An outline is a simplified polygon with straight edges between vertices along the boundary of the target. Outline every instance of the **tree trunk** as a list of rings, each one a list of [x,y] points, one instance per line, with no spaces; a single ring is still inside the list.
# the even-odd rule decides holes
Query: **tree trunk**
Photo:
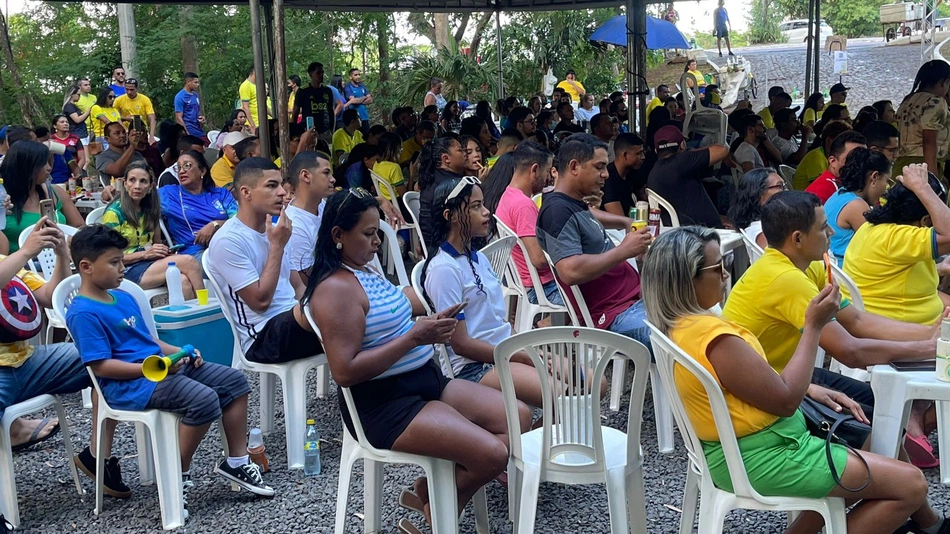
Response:
[[[448,49],[450,45],[450,37],[448,17],[448,13],[436,13],[434,16],[434,33],[436,49],[440,55],[443,49]]]
[[[492,18],[492,12],[484,12],[481,16],[477,23],[474,35],[470,46],[469,57],[473,58],[477,58],[478,50],[486,29]]]
[[[182,5],[179,9],[179,19],[181,28],[185,29],[180,39],[181,47],[183,71],[200,74],[199,69],[197,47],[194,35],[187,29],[193,27],[192,22],[193,6],[189,5]]]
[[[2,46],[4,59],[13,83],[13,90],[17,95],[17,100],[22,114],[22,118],[25,125],[31,128],[34,126],[35,118],[42,118],[44,115],[33,97],[33,95],[25,90],[16,65],[14,59],[8,28],[6,17],[4,13],[0,12],[0,46]]]
[[[456,45],[461,46],[462,41],[466,29],[471,17],[471,13],[464,13],[458,27],[455,33],[454,38]]]
[[[379,102],[388,102],[390,71],[390,48],[392,17],[388,12],[380,15],[376,22],[378,41],[378,56],[379,60],[378,81],[379,83],[377,93]],[[386,122],[385,118],[390,116],[390,111],[388,107],[378,106],[374,106],[380,111],[383,123]]]

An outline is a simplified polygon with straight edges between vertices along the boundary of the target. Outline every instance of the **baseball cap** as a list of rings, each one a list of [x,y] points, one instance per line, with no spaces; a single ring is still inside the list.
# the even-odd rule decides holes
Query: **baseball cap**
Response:
[[[685,139],[679,127],[672,125],[668,125],[659,129],[655,136],[654,144],[657,151],[662,150],[667,148],[678,147]]]
[[[233,146],[237,144],[241,141],[249,137],[246,133],[240,131],[238,132],[230,132],[226,134],[222,143],[222,146]]]
[[[830,94],[847,91],[851,88],[845,86],[843,83],[836,83],[830,88],[829,93]]]
[[[136,78],[127,78],[124,83],[127,85],[131,85],[137,87],[138,87],[138,82]]]

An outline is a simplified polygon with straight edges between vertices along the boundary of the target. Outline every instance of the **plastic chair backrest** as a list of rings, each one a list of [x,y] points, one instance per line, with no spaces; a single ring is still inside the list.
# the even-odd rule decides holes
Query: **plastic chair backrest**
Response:
[[[175,245],[174,244],[164,222],[164,219],[160,219],[159,222],[160,230],[166,245],[170,247]]]
[[[398,280],[400,286],[405,286],[409,285],[409,281],[402,258],[398,243],[396,232],[387,222],[380,220],[380,230],[384,231],[385,241],[389,250],[388,259],[394,263]]]
[[[102,219],[107,206],[101,206],[103,207],[96,208],[88,213],[86,217],[85,222],[87,225],[91,225],[95,224],[100,223]]]
[[[420,193],[416,191],[408,191],[400,198],[409,213],[411,220],[411,224],[418,240],[421,246],[423,260],[427,257],[428,252],[421,229],[420,220]]]
[[[675,209],[668,201],[647,187],[646,191],[648,196],[648,202],[650,206],[650,209],[654,209],[661,208],[666,211],[670,219],[671,227],[675,228],[681,226]]]
[[[755,262],[760,257],[764,254],[764,250],[757,244],[753,238],[746,234],[745,230],[741,230],[740,233],[745,247],[749,256],[750,264]]]
[[[512,236],[497,239],[482,248],[480,252],[488,258],[492,268],[502,285],[507,285],[505,282],[508,272],[508,266],[511,256],[511,252],[516,242],[516,238]]]
[[[794,190],[793,185],[794,175],[797,170],[793,167],[788,165],[780,164],[778,170],[780,175],[786,183],[788,190]]]
[[[496,345],[494,356],[505,404],[509,432],[520,435],[517,400],[510,368],[510,358],[522,351],[532,360],[542,388],[543,410],[542,450],[540,455],[542,472],[546,470],[589,472],[605,472],[601,421],[601,383],[606,369],[613,358],[626,358],[633,362],[635,371],[627,422],[627,465],[640,465],[640,428],[647,377],[651,364],[650,353],[645,346],[628,337],[604,330],[567,326],[545,328],[516,334]],[[510,445],[512,457],[523,458],[521,440],[514,439]],[[555,371],[549,377],[549,360]],[[567,455],[572,456],[571,463],[566,466]],[[576,462],[578,455],[584,458],[582,462]]]
[[[423,295],[422,279],[422,275],[425,262],[418,262],[413,268],[411,272],[411,286],[417,297],[421,302],[427,315],[431,315],[434,313]],[[444,374],[449,378],[454,378],[454,373],[446,350],[444,344],[438,344],[434,346]]]
[[[227,308],[222,301],[222,312],[230,327],[234,342],[233,345],[232,362],[240,362],[245,365],[249,365],[240,341],[241,339],[235,320],[228,311]],[[202,254],[202,268],[215,295],[217,295],[220,301],[226,298],[230,298],[229,293],[223,292],[221,287],[210,273],[210,254]]]
[[[220,134],[220,130],[212,130],[207,133],[208,140],[209,140],[211,145],[213,146],[216,142],[217,138]]]
[[[865,308],[861,294],[859,289],[853,280],[839,267],[835,264],[832,264],[832,275],[834,279],[838,284],[846,293],[846,295],[857,310],[864,312]]]
[[[43,249],[35,259],[31,259],[29,263],[31,270],[41,272],[46,280],[50,280],[54,272],[56,263],[56,257],[52,249]],[[18,238],[18,245],[22,248],[28,237],[36,227],[33,225],[22,230]],[[62,231],[67,238],[76,234],[79,229],[63,224],[57,224],[58,228]]]
[[[545,258],[555,275],[555,280],[566,306],[568,312],[573,324],[577,326],[591,326],[594,324],[584,298],[581,292],[577,286],[568,286],[565,290],[565,284],[557,277],[554,263],[546,251],[544,251]],[[575,305],[572,305],[572,301],[568,296],[568,291],[570,291]]]
[[[397,194],[391,183],[386,180],[376,173],[370,170],[370,174],[375,187],[378,194],[384,197],[388,195],[389,199],[394,203],[398,202]]]
[[[495,216],[497,228],[499,232],[499,236],[512,236],[517,238],[516,244],[522,252],[529,275],[532,281],[532,287],[535,288],[535,293],[539,306],[550,308],[557,308],[561,307],[551,303],[547,298],[543,290],[537,289],[543,287],[539,273],[530,260],[527,250],[522,240],[516,236],[513,231]],[[509,265],[509,280],[516,290],[526,296],[527,289],[523,284],[517,267],[512,259]],[[545,253],[546,260],[550,260]]]
[[[673,373],[675,364],[679,365],[695,376],[705,390],[725,457],[735,496],[746,497],[762,502],[769,502],[751,487],[739,449],[730,414],[727,407],[723,393],[715,378],[702,366],[685,353],[653,325],[647,321],[647,325],[651,330],[651,341],[661,381],[672,386],[668,390],[676,422],[683,436],[691,461],[698,466],[703,476],[708,476],[709,471],[702,445],[686,413],[684,404],[676,388]]]

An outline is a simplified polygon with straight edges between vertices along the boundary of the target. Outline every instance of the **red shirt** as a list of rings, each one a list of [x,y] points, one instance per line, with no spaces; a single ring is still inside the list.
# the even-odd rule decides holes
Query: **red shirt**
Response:
[[[826,170],[808,186],[805,191],[815,194],[823,204],[839,189],[839,183],[837,177],[834,176],[830,170]]]

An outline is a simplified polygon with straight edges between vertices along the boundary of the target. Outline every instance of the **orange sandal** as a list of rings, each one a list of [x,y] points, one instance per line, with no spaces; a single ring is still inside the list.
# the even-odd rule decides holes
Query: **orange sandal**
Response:
[[[904,445],[906,451],[913,465],[921,469],[929,469],[939,467],[940,463],[938,459],[933,456],[933,448],[927,437],[922,435],[914,437],[909,434],[905,434]]]

